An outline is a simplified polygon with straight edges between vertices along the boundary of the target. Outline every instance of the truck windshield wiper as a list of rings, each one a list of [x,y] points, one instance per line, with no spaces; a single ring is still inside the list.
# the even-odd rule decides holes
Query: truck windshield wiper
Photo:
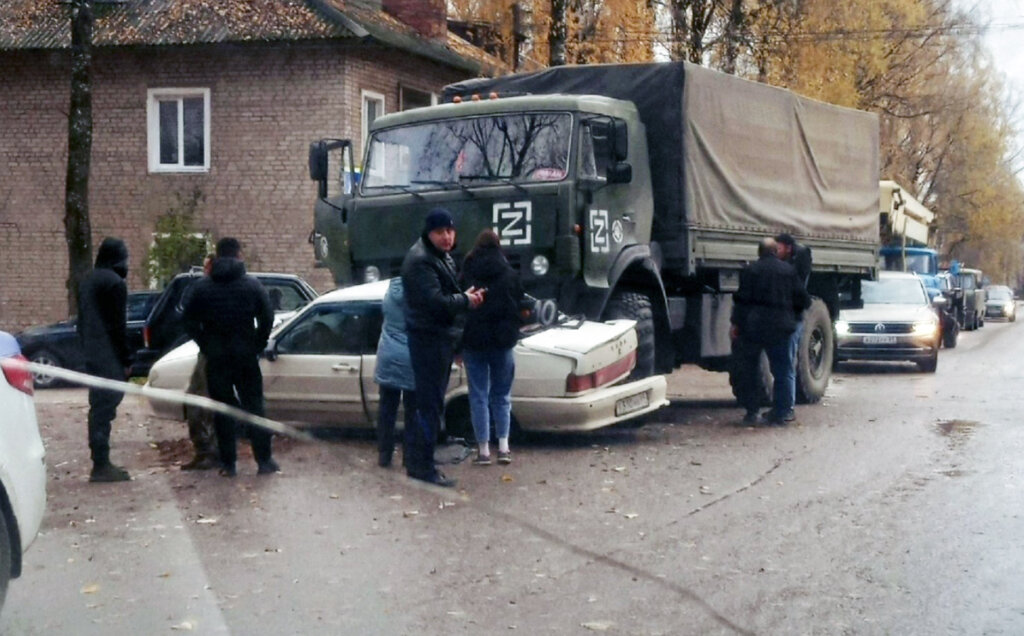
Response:
[[[513,186],[516,190],[527,195],[529,191],[524,187],[518,183],[514,182],[510,177],[506,177],[487,175],[460,175],[459,178],[460,182],[464,180],[494,181]]]
[[[458,188],[465,192],[471,196],[476,196],[470,188],[464,184],[452,181],[430,180],[411,180],[410,183],[413,184],[434,185],[446,190],[449,190],[453,187]]]

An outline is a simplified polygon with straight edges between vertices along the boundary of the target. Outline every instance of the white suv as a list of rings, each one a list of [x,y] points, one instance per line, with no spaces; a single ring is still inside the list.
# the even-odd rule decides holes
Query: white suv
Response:
[[[46,502],[46,479],[44,449],[38,429],[33,394],[32,374],[23,368],[5,364],[12,359],[24,360],[16,340],[10,333],[0,331],[0,411],[3,415],[0,419],[0,610],[3,605],[10,578],[18,578],[22,570],[22,555],[35,538],[40,526]]]

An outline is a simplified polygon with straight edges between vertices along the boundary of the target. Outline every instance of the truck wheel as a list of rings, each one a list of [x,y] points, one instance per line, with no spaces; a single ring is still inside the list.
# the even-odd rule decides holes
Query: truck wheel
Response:
[[[633,380],[649,377],[654,374],[655,350],[655,334],[652,305],[650,298],[645,293],[629,291],[618,291],[613,294],[605,310],[605,319],[628,319],[636,321],[636,330],[638,342],[636,366],[628,379]]]
[[[827,308],[822,300],[815,298],[803,316],[803,331],[796,354],[795,366],[796,372],[796,403],[807,404],[816,403],[823,397],[828,386],[833,366],[834,346],[834,335],[830,316]]]
[[[936,350],[931,357],[925,360],[916,362],[920,371],[927,373],[935,373],[937,368],[938,356],[938,351]]]
[[[49,351],[44,349],[33,354],[29,357],[29,361],[36,364],[58,367],[62,367],[60,359],[54,354]],[[60,380],[53,376],[42,373],[37,373],[33,372],[33,383],[36,388],[45,389],[57,387],[61,384]]]
[[[759,362],[757,385],[757,392],[758,404],[762,407],[772,406],[773,398],[773,389],[774,381],[770,369],[770,364],[766,354],[763,350],[760,355]],[[729,374],[730,385],[734,396],[737,400],[741,399],[738,386],[739,382],[738,376],[739,370],[734,359],[730,365]]]

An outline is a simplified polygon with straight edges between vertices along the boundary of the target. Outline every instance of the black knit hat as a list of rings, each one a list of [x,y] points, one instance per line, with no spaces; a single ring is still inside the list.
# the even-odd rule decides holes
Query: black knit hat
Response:
[[[443,228],[456,228],[451,215],[445,208],[434,208],[425,218],[423,234],[427,234],[436,229]]]

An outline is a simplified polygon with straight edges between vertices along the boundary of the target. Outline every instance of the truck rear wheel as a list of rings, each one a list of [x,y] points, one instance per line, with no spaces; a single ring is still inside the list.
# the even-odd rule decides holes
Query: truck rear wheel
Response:
[[[641,292],[629,291],[617,291],[612,296],[605,309],[605,319],[628,319],[636,321],[636,330],[638,342],[636,366],[628,379],[633,380],[649,377],[654,374],[655,352],[655,332],[652,305],[649,296]]]
[[[803,316],[803,331],[796,354],[795,366],[796,370],[796,402],[804,404],[816,403],[823,397],[828,386],[833,366],[834,346],[834,337],[831,320],[827,307],[822,300],[815,298]]]

